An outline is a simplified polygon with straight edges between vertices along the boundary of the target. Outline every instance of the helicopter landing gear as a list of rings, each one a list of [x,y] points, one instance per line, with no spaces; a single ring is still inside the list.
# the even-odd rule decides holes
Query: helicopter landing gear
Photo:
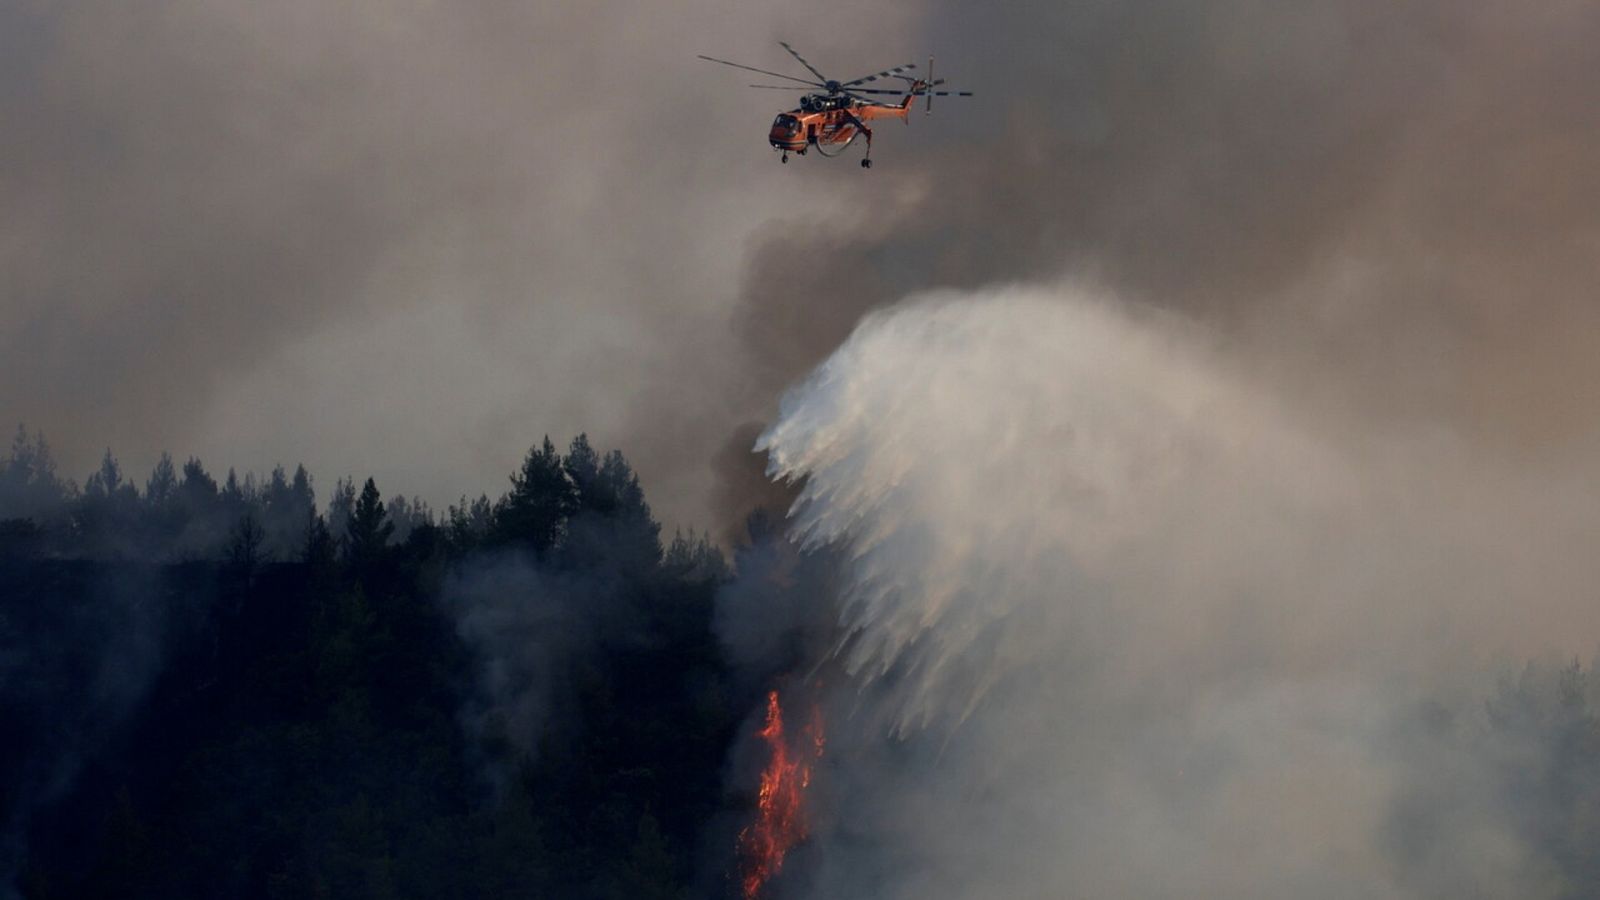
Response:
[[[786,164],[788,161],[788,154],[786,150],[781,156],[780,162]]]
[[[854,116],[850,116],[851,122],[866,139],[867,145],[864,157],[861,161],[861,167],[865,169],[870,169],[872,165],[870,156],[872,141],[872,130],[861,120]]]

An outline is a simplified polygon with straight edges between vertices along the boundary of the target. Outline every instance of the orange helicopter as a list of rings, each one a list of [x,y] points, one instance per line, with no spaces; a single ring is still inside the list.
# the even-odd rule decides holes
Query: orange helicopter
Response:
[[[933,58],[929,56],[927,80],[900,74],[917,66],[914,62],[894,67],[860,78],[843,82],[827,78],[788,44],[780,41],[781,46],[819,80],[812,81],[702,55],[698,58],[822,89],[826,93],[809,93],[802,97],[799,107],[779,114],[773,122],[768,138],[772,147],[782,152],[781,162],[787,163],[790,151],[803,156],[811,146],[823,157],[837,157],[859,136],[864,136],[867,143],[866,153],[860,163],[863,168],[871,168],[870,153],[873,133],[867,122],[875,119],[898,118],[907,122],[914,97],[927,96],[926,113],[931,113],[933,96],[974,96],[970,91],[932,90],[946,79],[932,79]],[[888,77],[908,82],[905,88],[896,90],[860,87]],[[861,95],[895,96],[903,99],[897,104],[879,102]],[[788,86],[752,84],[754,88],[794,90]]]

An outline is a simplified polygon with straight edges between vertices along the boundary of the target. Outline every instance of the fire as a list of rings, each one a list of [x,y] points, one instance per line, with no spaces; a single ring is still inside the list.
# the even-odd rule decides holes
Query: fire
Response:
[[[798,747],[792,749],[785,737],[783,714],[777,690],[769,691],[765,723],[758,735],[769,746],[771,758],[760,778],[757,820],[740,832],[738,844],[743,864],[742,887],[745,900],[756,900],[765,884],[781,871],[786,854],[808,835],[803,802],[804,791],[809,786],[815,761],[821,757],[824,749],[824,737],[820,710],[813,707],[811,718],[799,736]]]

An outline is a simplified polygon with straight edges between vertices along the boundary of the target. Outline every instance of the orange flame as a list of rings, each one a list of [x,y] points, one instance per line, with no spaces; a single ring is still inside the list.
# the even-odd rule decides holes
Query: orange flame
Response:
[[[820,710],[813,707],[811,719],[800,735],[800,749],[792,750],[785,739],[783,716],[777,690],[769,692],[765,725],[758,734],[770,748],[771,758],[761,777],[757,820],[740,832],[738,844],[744,864],[742,880],[743,895],[746,900],[756,900],[765,884],[781,871],[786,853],[808,835],[802,794],[810,783],[814,761],[823,755],[824,739]]]

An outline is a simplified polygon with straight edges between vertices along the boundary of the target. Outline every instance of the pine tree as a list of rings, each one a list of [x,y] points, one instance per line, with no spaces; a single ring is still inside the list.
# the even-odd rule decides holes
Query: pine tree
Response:
[[[297,464],[291,485],[291,491],[295,501],[304,508],[314,507],[315,501],[315,496],[312,477],[302,464]]]
[[[323,517],[313,512],[308,515],[305,542],[301,552],[301,561],[315,570],[322,570],[332,565],[336,555],[337,545]]]
[[[160,558],[170,557],[179,552],[179,538],[185,529],[188,512],[180,502],[178,477],[170,454],[163,451],[146,484],[144,499],[142,536],[145,553]]]
[[[115,495],[123,485],[121,467],[108,447],[103,456],[100,468],[88,478],[85,484],[85,492],[87,496],[99,498]]]
[[[263,558],[262,547],[265,535],[259,523],[253,513],[246,513],[235,525],[230,534],[227,555],[228,562],[248,576]]]
[[[559,543],[566,521],[577,506],[576,491],[552,442],[546,435],[541,447],[530,449],[519,472],[511,476],[512,490],[495,507],[493,535],[496,542],[526,546],[541,555]]]
[[[458,505],[450,505],[447,514],[448,524],[447,539],[458,553],[472,549],[489,536],[493,525],[493,506],[485,494],[469,502],[463,494]]]
[[[563,461],[563,466],[572,483],[579,508],[590,508],[597,499],[593,494],[600,474],[600,459],[588,440],[586,433],[580,433],[570,444],[568,453]]]
[[[342,542],[345,534],[348,529],[355,505],[355,492],[352,478],[340,478],[335,483],[334,489],[330,498],[326,515],[328,528],[337,541]]]
[[[175,467],[169,453],[163,451],[147,482],[145,497],[146,503],[153,509],[162,509],[175,500],[178,484]]]
[[[88,478],[75,514],[77,531],[83,543],[83,549],[89,556],[99,558],[123,558],[143,551],[137,539],[141,515],[140,498],[134,485],[124,479],[120,466],[111,451],[107,448],[98,471]]]
[[[8,459],[0,459],[0,519],[15,517],[41,519],[50,518],[60,513],[70,494],[69,486],[57,476],[55,461],[41,432],[31,437],[25,427],[19,425]]]
[[[729,577],[728,565],[720,549],[712,543],[708,534],[698,534],[691,529],[687,535],[677,531],[665,554],[661,565],[673,576],[686,581],[720,583]]]
[[[387,521],[386,510],[373,478],[368,478],[350,516],[345,535],[345,547],[348,558],[358,564],[369,563],[381,559],[394,528],[393,523]]]
[[[249,505],[245,492],[238,479],[235,470],[230,467],[219,493],[219,503],[222,514],[230,523],[235,521],[247,511]]]
[[[648,569],[660,563],[662,552],[659,536],[660,526],[654,519],[637,476],[619,451],[613,449],[606,456],[600,470],[598,492],[606,499],[607,513],[612,520],[618,557],[625,566]]]
[[[217,482],[207,472],[199,459],[191,456],[183,467],[179,491],[186,503],[191,503],[198,509],[215,500],[218,492]]]

